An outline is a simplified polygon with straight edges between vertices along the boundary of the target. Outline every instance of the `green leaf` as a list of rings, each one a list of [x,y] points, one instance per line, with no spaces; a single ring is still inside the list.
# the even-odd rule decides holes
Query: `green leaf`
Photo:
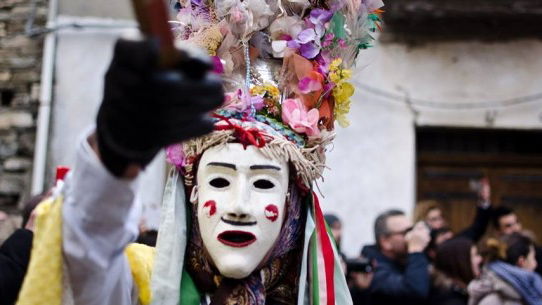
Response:
[[[335,35],[335,38],[341,39],[345,39],[346,37],[346,32],[344,27],[345,23],[345,18],[343,14],[336,12],[333,16],[331,20],[330,27],[331,32]]]

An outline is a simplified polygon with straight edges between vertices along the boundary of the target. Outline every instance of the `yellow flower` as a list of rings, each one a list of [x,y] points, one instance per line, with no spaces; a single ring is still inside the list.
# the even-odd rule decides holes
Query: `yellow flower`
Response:
[[[250,89],[250,94],[253,96],[259,96],[265,94],[265,89],[261,86],[255,86]]]
[[[275,100],[278,100],[280,96],[280,92],[278,88],[275,86],[271,84],[263,84],[265,85],[261,85],[253,86],[250,90],[250,92],[252,96],[265,96],[266,92],[270,97]]]
[[[334,83],[336,84],[340,82],[341,81],[341,77],[339,73],[335,72],[330,72],[329,75],[330,80]]]
[[[352,75],[352,71],[349,69],[342,69],[342,79],[350,79]]]
[[[332,61],[330,65],[328,77],[331,82],[335,83],[335,86],[332,91],[335,102],[334,113],[335,118],[341,127],[347,127],[350,123],[346,116],[350,110],[350,105],[351,101],[350,98],[354,93],[354,86],[345,80],[352,78],[352,71],[349,69],[341,69],[342,61],[341,57]]]
[[[333,89],[333,95],[335,99],[336,103],[339,103],[348,101],[350,97],[354,94],[354,88],[350,83],[346,82],[342,82]]]
[[[350,121],[347,119],[345,114],[336,114],[335,117],[337,121],[342,128],[345,128],[349,126],[350,125]]]
[[[351,104],[350,98],[354,93],[354,88],[352,84],[348,82],[343,81],[336,86],[333,90],[333,95],[335,100],[335,104],[334,113],[336,119],[341,127],[346,127],[350,124],[346,116],[350,110],[350,102]]]
[[[347,118],[347,114],[349,113],[350,109],[350,100],[347,100],[347,101],[340,104],[336,104],[334,110],[334,114],[335,118],[338,122],[341,127],[347,127],[350,123],[348,119]]]
[[[330,71],[338,70],[339,68],[342,63],[342,59],[341,58],[337,58],[333,60],[330,65]]]
[[[280,97],[280,92],[278,88],[276,86],[270,85],[268,89],[268,91],[271,95],[272,96],[274,97],[272,98],[276,98]]]

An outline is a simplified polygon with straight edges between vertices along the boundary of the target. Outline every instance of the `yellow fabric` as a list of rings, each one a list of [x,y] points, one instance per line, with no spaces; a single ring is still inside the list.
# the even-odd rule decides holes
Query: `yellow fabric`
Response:
[[[125,253],[131,268],[132,275],[139,292],[139,300],[142,305],[149,305],[152,297],[151,284],[151,277],[155,254],[155,248],[146,245],[133,243],[127,246]]]
[[[31,257],[28,270],[19,295],[17,305],[62,305],[63,286],[62,225],[62,197],[59,196],[53,199],[47,199],[38,205],[36,209],[36,219]],[[134,280],[139,292],[139,300],[142,305],[150,305],[151,295],[151,287],[150,283],[155,251],[155,248],[140,244],[129,244],[124,252],[128,259]]]
[[[31,257],[27,273],[20,292],[17,305],[61,305],[62,297],[62,243],[61,230],[62,220],[62,197],[58,196],[59,197],[47,199],[36,207],[36,218]]]

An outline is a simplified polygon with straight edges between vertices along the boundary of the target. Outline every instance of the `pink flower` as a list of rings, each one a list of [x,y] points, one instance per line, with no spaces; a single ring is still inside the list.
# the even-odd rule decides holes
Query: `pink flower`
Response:
[[[224,72],[224,65],[223,65],[221,60],[220,57],[216,56],[212,56],[211,59],[213,63],[213,72],[217,74],[223,74]]]
[[[322,89],[322,85],[321,82],[315,79],[309,77],[305,77],[299,81],[298,87],[301,93],[306,94],[317,91]]]
[[[333,33],[329,33],[324,36],[324,39],[322,43],[322,46],[325,47],[331,46],[335,37]]]
[[[239,89],[233,92],[229,92],[225,94],[225,99],[223,107],[225,109],[233,110],[237,112],[242,112],[248,114],[252,111],[252,106],[257,111],[261,110],[264,106],[264,101],[262,97],[258,96],[252,96],[245,94],[243,90]]]
[[[233,23],[237,23],[238,24],[244,22],[247,18],[247,12],[241,8],[237,6],[231,8],[230,13],[231,17],[230,21]]]
[[[299,99],[286,99],[282,104],[282,120],[287,124],[295,131],[299,133],[304,133],[308,136],[315,136],[319,134],[318,124],[319,116],[319,111],[316,109],[311,109],[309,112]]]
[[[182,144],[173,144],[166,148],[166,158],[169,163],[175,166],[179,169],[186,165],[186,156],[185,156]]]

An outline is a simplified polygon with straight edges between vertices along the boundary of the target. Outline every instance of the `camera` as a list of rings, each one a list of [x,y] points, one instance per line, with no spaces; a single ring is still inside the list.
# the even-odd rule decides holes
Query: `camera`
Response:
[[[347,271],[347,275],[353,272],[368,273],[372,273],[374,269],[372,263],[368,259],[364,258],[358,258],[354,259],[351,259],[346,261]]]

